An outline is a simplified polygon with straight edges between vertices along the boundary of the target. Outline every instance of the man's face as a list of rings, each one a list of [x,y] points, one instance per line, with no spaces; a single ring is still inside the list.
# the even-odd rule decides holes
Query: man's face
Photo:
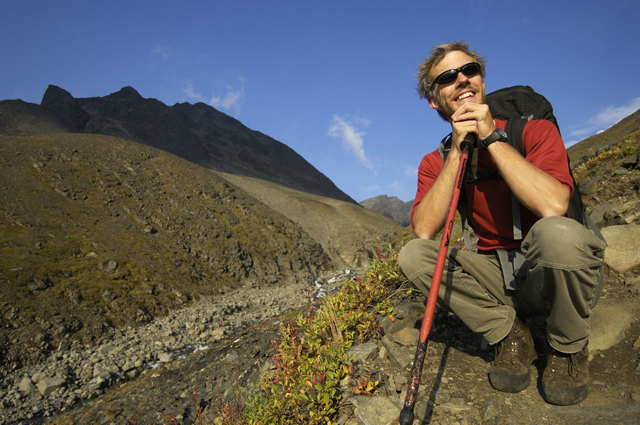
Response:
[[[449,118],[465,103],[485,103],[485,87],[484,82],[480,74],[470,77],[465,76],[462,72],[459,72],[455,81],[448,84],[438,84],[435,88],[435,99],[429,99],[429,103],[431,107],[437,110],[446,117]],[[461,51],[453,51],[448,53],[432,71],[431,76],[431,81],[447,70],[459,68],[464,65],[475,61],[470,57]]]

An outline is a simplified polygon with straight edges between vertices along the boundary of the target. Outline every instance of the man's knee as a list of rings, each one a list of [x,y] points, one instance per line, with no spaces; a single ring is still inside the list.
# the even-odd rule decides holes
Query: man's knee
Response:
[[[575,267],[585,265],[585,261],[591,263],[592,254],[602,243],[595,235],[575,220],[565,217],[547,217],[536,222],[527,235],[522,245],[523,250],[526,254],[529,261],[542,264]]]
[[[401,271],[407,277],[411,276],[414,272],[423,268],[428,263],[433,256],[432,254],[434,241],[423,239],[413,239],[407,243],[399,253],[398,264]]]
[[[575,238],[582,233],[576,231],[576,226],[583,227],[574,220],[563,217],[547,217],[536,222],[525,239],[523,246],[524,249],[534,255],[543,262],[555,262],[571,254],[575,246]]]

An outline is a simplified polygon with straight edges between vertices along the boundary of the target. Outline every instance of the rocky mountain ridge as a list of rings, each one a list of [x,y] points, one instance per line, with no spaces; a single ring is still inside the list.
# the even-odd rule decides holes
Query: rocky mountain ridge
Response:
[[[76,98],[60,87],[49,85],[39,106],[18,100],[0,102],[0,135],[20,135],[67,132],[109,135],[141,143],[164,150],[207,168],[262,179],[308,193],[330,197],[347,202],[356,203],[353,199],[336,187],[334,183],[288,146],[260,132],[249,129],[239,121],[203,103],[192,104],[182,103],[168,106],[153,98],[143,98],[133,87],[125,87],[117,92],[102,97]]]
[[[397,221],[403,226],[410,226],[410,214],[414,201],[412,200],[405,202],[394,196],[390,197],[386,195],[380,195],[360,202],[360,205],[366,208],[384,215]]]

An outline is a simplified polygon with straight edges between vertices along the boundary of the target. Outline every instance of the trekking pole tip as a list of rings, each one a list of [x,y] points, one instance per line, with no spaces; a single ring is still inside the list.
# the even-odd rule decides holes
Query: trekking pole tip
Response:
[[[414,415],[413,409],[409,407],[405,406],[401,411],[399,419],[399,425],[413,425]]]

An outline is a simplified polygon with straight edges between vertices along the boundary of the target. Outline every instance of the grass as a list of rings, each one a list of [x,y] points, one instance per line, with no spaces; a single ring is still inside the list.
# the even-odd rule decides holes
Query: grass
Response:
[[[406,281],[399,271],[397,264],[397,251],[390,249],[385,253],[378,251],[365,275],[348,282],[343,289],[333,296],[326,298],[317,306],[311,305],[294,319],[282,323],[280,327],[280,342],[274,342],[273,353],[273,365],[252,391],[253,395],[243,404],[237,396],[236,401],[217,400],[210,413],[217,418],[211,422],[206,413],[199,410],[198,419],[203,423],[213,423],[217,425],[243,424],[250,425],[275,424],[335,424],[338,406],[346,390],[361,395],[374,395],[378,383],[367,375],[357,376],[350,358],[347,354],[348,349],[355,344],[378,339],[382,334],[382,330],[377,324],[376,317],[383,314],[393,318],[392,298],[400,291]],[[350,390],[344,386],[347,376],[353,384]]]

